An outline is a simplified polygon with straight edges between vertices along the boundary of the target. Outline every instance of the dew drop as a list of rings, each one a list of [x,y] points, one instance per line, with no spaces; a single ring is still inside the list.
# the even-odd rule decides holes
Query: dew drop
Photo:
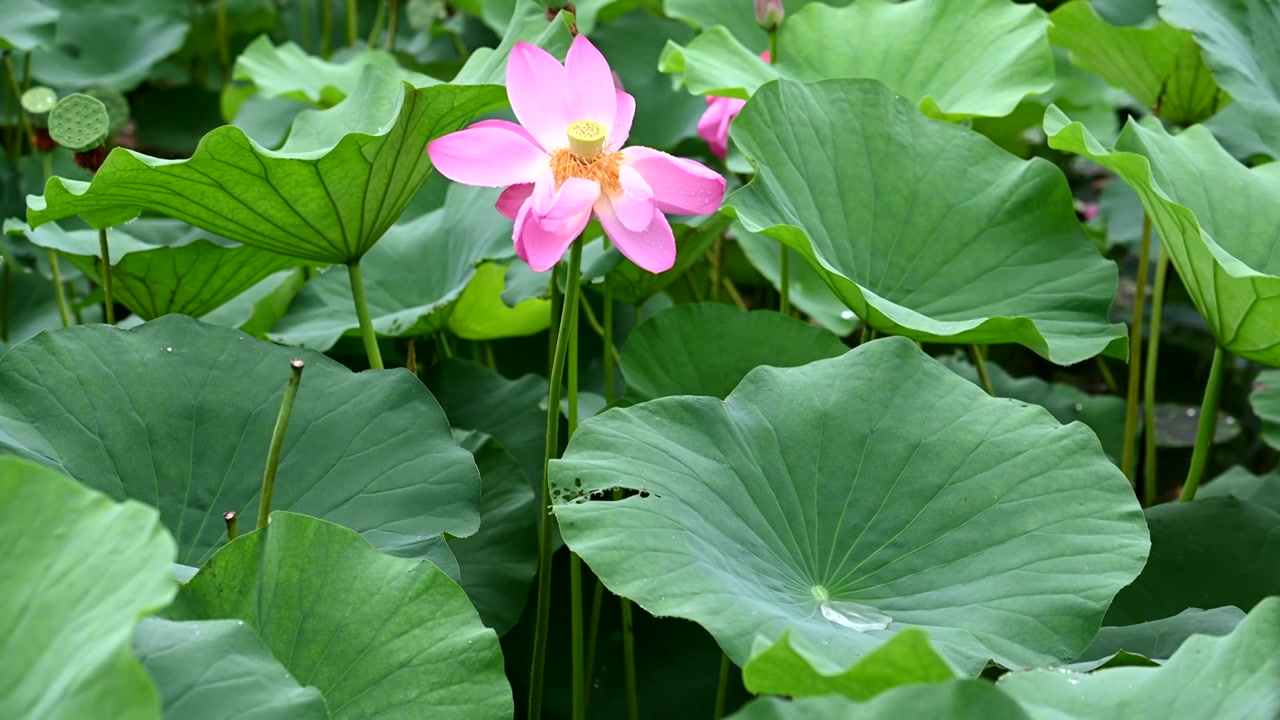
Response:
[[[846,601],[829,601],[821,603],[820,608],[822,616],[831,623],[860,632],[867,632],[885,630],[892,621],[892,618],[864,605]]]

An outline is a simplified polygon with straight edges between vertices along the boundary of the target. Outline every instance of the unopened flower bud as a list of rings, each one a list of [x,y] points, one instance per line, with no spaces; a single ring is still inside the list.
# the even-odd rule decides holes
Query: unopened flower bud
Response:
[[[755,19],[759,26],[767,32],[773,32],[777,30],[784,18],[785,12],[782,0],[755,0]]]

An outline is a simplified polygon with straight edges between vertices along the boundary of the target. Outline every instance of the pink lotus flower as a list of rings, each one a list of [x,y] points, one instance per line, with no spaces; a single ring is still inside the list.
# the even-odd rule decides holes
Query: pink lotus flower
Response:
[[[729,125],[745,106],[746,100],[716,96],[706,96],[707,109],[700,119],[697,128],[699,135],[707,142],[712,153],[722,160],[727,156]],[[760,56],[766,63],[770,62],[769,50],[765,50]]]
[[[538,273],[555,266],[595,213],[605,232],[622,253],[640,267],[655,274],[673,267],[677,250],[671,226],[663,213],[697,215],[717,212],[727,184],[722,176],[699,163],[643,147],[622,147],[629,134],[635,108],[634,97],[616,88],[608,62],[584,36],[577,36],[563,66],[548,52],[523,42],[513,47],[507,67],[506,82],[510,103],[520,124],[489,119],[428,143],[427,151],[433,164],[444,176],[463,184],[492,187],[507,186],[497,201],[497,210],[514,221],[513,238],[517,254]]]

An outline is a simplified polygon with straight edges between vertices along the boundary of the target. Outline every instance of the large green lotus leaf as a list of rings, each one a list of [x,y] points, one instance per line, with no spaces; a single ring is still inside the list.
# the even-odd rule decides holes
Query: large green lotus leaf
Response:
[[[1209,119],[1232,99],[1219,87],[1201,55],[1200,47],[1191,34],[1162,22],[1148,27],[1115,27],[1103,20],[1087,0],[1073,0],[1056,9],[1050,16],[1049,38],[1054,44],[1070,51],[1072,61],[1079,66],[1097,73],[1112,84],[1125,90],[1139,103],[1174,125],[1187,126]]]
[[[1273,448],[1280,448],[1280,369],[1269,369],[1261,372],[1256,379],[1250,395],[1250,401],[1252,409],[1262,422],[1262,432],[1265,442]]]
[[[950,720],[1031,720],[1016,702],[987,682],[979,680],[956,680],[945,684],[909,685],[885,692],[867,703],[857,703],[840,696],[809,698],[790,701],[774,698],[758,699],[733,715],[728,720],[900,720],[904,718],[946,718]]]
[[[464,360],[447,358],[423,371],[423,381],[439,402],[453,427],[468,430],[476,430],[492,436],[515,457],[526,476],[540,489],[545,447],[545,403],[548,393],[546,378],[531,374],[515,379],[509,379],[482,365]]]
[[[61,315],[57,305],[54,284],[35,272],[24,272],[14,269],[9,279],[11,304],[8,309],[11,314],[8,339],[0,341],[0,354],[47,330],[62,327]],[[82,310],[82,317],[87,322],[100,322],[101,310],[97,307],[89,307]]]
[[[1280,475],[1273,474],[1264,476],[1257,476],[1240,466],[1236,466],[1206,484],[1197,497],[1233,496],[1252,504],[1268,509],[1280,516]]]
[[[762,50],[766,47],[767,36],[755,22],[753,14],[745,10],[741,4],[727,3],[717,0],[662,0],[662,14],[668,17],[680,19],[702,29],[710,29],[718,25],[724,26],[732,35],[751,47],[757,47]],[[788,0],[785,4],[788,14],[793,16],[802,8],[819,0]],[[827,0],[824,4],[832,6],[841,6],[849,4],[850,0]]]
[[[375,66],[366,66],[355,92],[335,108],[301,112],[280,151],[265,150],[233,125],[219,128],[204,136],[190,160],[158,160],[126,149],[115,148],[90,184],[51,178],[42,197],[28,197],[28,219],[32,226],[78,214],[95,227],[118,224],[148,209],[246,244],[289,256],[325,263],[344,263],[360,259],[393,224],[428,177],[432,167],[423,148],[429,140],[460,128],[477,114],[505,102],[502,87],[442,85],[419,88],[395,80]]]
[[[454,334],[467,340],[486,340],[533,335],[547,329],[550,323],[550,300],[535,297],[522,300],[512,307],[504,303],[503,296],[506,287],[507,265],[494,262],[487,262],[478,267],[474,275],[448,313],[446,326]]]
[[[480,529],[469,538],[449,538],[448,543],[460,566],[461,583],[486,625],[502,635],[511,629],[519,619],[527,601],[530,584],[536,574],[538,562],[538,503],[530,482],[514,457],[490,436],[477,431],[455,431],[455,436],[474,456],[481,475]]]
[[[505,74],[507,61],[511,49],[519,42],[527,42],[548,51],[559,59],[563,59],[573,38],[570,28],[574,17],[572,13],[560,13],[552,23],[547,21],[545,4],[537,0],[485,0],[487,5],[494,2],[506,4],[512,9],[506,16],[510,19],[504,30],[500,27],[494,29],[502,35],[502,41],[495,48],[483,47],[474,49],[453,82],[459,84],[505,84]]]
[[[1138,124],[1130,120],[1111,152],[1095,140],[1081,124],[1072,122],[1053,105],[1046,112],[1044,129],[1051,147],[1081,155],[1109,169],[1137,191],[1193,303],[1209,325],[1218,343],[1229,352],[1268,365],[1280,365],[1280,255],[1272,252],[1280,236],[1280,210],[1272,200],[1280,190],[1280,163],[1246,168],[1226,152],[1202,126],[1189,128],[1175,137],[1168,134],[1153,118]]]
[[[777,64],[765,64],[724,28],[713,28],[693,40],[686,48],[670,43],[661,66],[665,72],[685,72],[685,84],[693,93],[747,98],[766,82],[779,77],[806,82],[834,78],[875,78],[918,105],[928,114],[955,120],[973,117],[1008,115],[1024,97],[1050,90],[1054,80],[1054,60],[1046,34],[1047,16],[1034,5],[1017,4],[1004,0],[918,0],[902,4],[881,0],[860,0],[841,9],[815,2],[788,16],[779,32]]]
[[[178,18],[150,12],[127,3],[77,3],[74,8],[65,8],[58,18],[55,39],[47,49],[36,49],[32,54],[32,75],[39,83],[60,88],[109,87],[123,92],[133,89],[145,79],[153,67],[182,47],[190,25]]]
[[[129,650],[130,637],[140,617],[166,605],[177,590],[169,572],[176,548],[154,510],[132,500],[120,504],[53,471],[16,458],[0,458],[0,539],[6,550],[0,558],[0,574],[5,590],[0,595],[0,623],[5,629],[5,660],[0,665],[0,716],[17,720],[73,719],[95,717],[129,720],[160,719],[160,705],[155,688]]]
[[[273,506],[326,518],[357,530],[383,550],[409,556],[429,551],[443,532],[466,537],[478,528],[479,477],[472,456],[454,442],[442,410],[417,379],[402,371],[354,373],[317,353],[286,348],[180,316],[168,316],[125,332],[106,326],[82,326],[45,333],[8,352],[0,362],[0,451],[38,460],[116,498],[130,497],[159,507],[163,521],[178,540],[180,563],[200,567],[225,540],[223,513],[234,509],[248,525],[256,519],[262,471],[293,356],[307,362],[281,455]]]
[[[850,335],[858,324],[858,317],[827,285],[821,273],[809,264],[802,255],[788,247],[789,259],[789,290],[791,303],[820,325],[843,337]],[[781,255],[778,242],[772,238],[747,231],[738,222],[733,227],[733,236],[752,265],[776,288],[780,287],[781,271]]]
[[[484,627],[462,589],[433,563],[383,555],[355,532],[312,517],[276,511],[265,529],[242,536],[225,547],[186,585],[163,615],[172,620],[236,619],[247,623],[298,683],[319,689],[334,720],[446,718],[510,718],[514,709],[511,691],[503,672],[502,654],[495,632]]]
[[[990,659],[1014,668],[1071,660],[1089,644],[1113,595],[1138,575],[1149,548],[1147,533],[1130,486],[1103,454],[1094,435],[1081,425],[1061,426],[1042,409],[990,396],[931,359],[905,338],[886,338],[834,358],[791,369],[757,368],[725,399],[679,396],[609,410],[582,424],[551,472],[555,511],[565,540],[615,594],[631,598],[654,615],[690,618],[710,630],[733,661],[745,665],[757,634],[771,642],[790,629],[793,644],[824,673],[841,671],[904,629],[926,627],[937,649],[961,671],[975,675]],[[621,501],[594,500],[616,487],[640,492]]]
[[[26,52],[39,48],[49,47],[53,44],[59,12],[37,0],[0,0],[0,17],[5,17],[5,27],[0,32],[0,51],[14,50]]]
[[[1072,384],[1064,382],[1051,383],[1034,376],[1014,377],[997,364],[987,360],[986,367],[996,396],[1014,399],[1042,406],[1063,424],[1080,421],[1094,431],[1107,455],[1118,464],[1123,452],[1126,399],[1108,394],[1091,395]],[[977,370],[963,353],[939,357],[940,362],[959,375],[978,385],[982,384]]]
[[[628,336],[621,360],[621,368],[627,383],[627,399],[632,403],[673,395],[697,395],[725,398],[749,372],[757,366],[794,367],[843,354],[849,349],[830,332],[772,311],[743,312],[734,307],[718,303],[678,305],[660,313],[641,324]]]
[[[897,634],[845,671],[835,674],[826,674],[817,670],[802,653],[792,647],[786,635],[753,657],[743,669],[743,679],[747,689],[756,694],[776,694],[791,697],[805,697],[838,694],[862,703],[883,692],[902,685],[925,683],[943,683],[956,678],[956,673],[929,643],[927,633],[919,629],[909,629]]]
[[[1118,655],[1135,655],[1158,662],[1170,658],[1186,639],[1195,634],[1220,636],[1230,634],[1246,615],[1236,607],[1228,606],[1209,610],[1190,608],[1172,617],[1126,626],[1104,626],[1089,647],[1068,667],[1078,671],[1090,671],[1106,664]]]
[[[1280,598],[1265,599],[1226,637],[1192,635],[1162,667],[1122,667],[1085,674],[1046,670],[1005,675],[996,686],[1017,700],[1035,720],[1197,720],[1201,718],[1273,718],[1280,715],[1280,652]]]
[[[267,98],[283,97],[326,107],[337,105],[355,90],[365,67],[374,64],[390,76],[420,88],[440,83],[436,79],[400,67],[392,54],[381,50],[367,49],[341,63],[328,61],[308,54],[294,42],[287,42],[275,47],[267,35],[255,39],[236,59],[232,79],[249,81],[254,84],[258,95]]]
[[[396,337],[428,335],[443,325],[445,318],[444,308],[461,294],[476,273],[475,266],[480,260],[512,256],[511,223],[493,209],[498,190],[451,184],[444,206],[410,221],[395,224],[361,262],[373,327],[381,335]],[[344,334],[358,334],[359,323],[354,309],[349,274],[345,267],[334,267],[310,280],[296,298],[288,311],[268,336],[276,342],[313,348],[327,352]]]
[[[805,84],[782,80],[761,88],[731,126],[731,135],[759,169],[750,184],[726,198],[747,230],[772,236],[803,254],[850,309],[879,331],[931,342],[992,344],[1017,342],[1058,364],[1072,364],[1105,352],[1123,357],[1127,351],[1124,326],[1110,324],[1107,314],[1117,287],[1117,266],[1100,257],[1075,217],[1070,188],[1059,170],[1044,160],[1021,161],[967,128],[926,118],[878,81],[854,79]]]
[[[114,299],[147,321],[171,313],[201,317],[241,294],[272,274],[298,266],[299,260],[253,247],[245,246],[197,231],[172,238],[164,245],[156,245],[137,238],[130,232],[139,220],[124,229],[113,229],[108,232]],[[57,250],[77,268],[96,282],[100,282],[98,231],[92,230],[65,230],[56,223],[48,223],[34,230],[19,221],[7,220],[3,226],[7,233],[24,235],[35,245]],[[195,230],[179,222],[164,220],[150,220],[177,230]]]
[[[1151,536],[1150,557],[1141,575],[1117,595],[1106,616],[1106,624],[1113,626],[1131,625],[1174,616],[1187,608],[1215,608],[1231,605],[1247,612],[1266,596],[1280,594],[1280,514],[1269,508],[1232,495],[1198,498],[1192,503],[1169,503],[1149,508],[1145,515]]]
[[[1160,15],[1169,24],[1190,32],[1203,50],[1204,59],[1212,69],[1217,82],[1231,95],[1249,118],[1273,156],[1280,155],[1280,8],[1264,0],[1161,0]]]
[[[268,330],[283,316],[292,300],[305,284],[306,278],[302,268],[273,274],[199,319],[203,322],[224,327],[233,327],[260,339],[265,338]]]
[[[142,621],[134,634],[133,648],[160,692],[165,717],[174,720],[238,720],[245,717],[260,720],[326,720],[330,717],[321,694],[316,688],[302,687],[271,654],[250,626],[239,620],[220,620],[177,622],[152,617]]]

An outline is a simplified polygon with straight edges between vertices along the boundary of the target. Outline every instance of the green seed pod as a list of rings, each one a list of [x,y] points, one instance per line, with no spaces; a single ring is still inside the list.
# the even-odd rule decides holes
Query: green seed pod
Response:
[[[131,114],[131,109],[125,96],[120,92],[110,88],[96,87],[84,91],[84,94],[99,100],[106,106],[109,120],[109,126],[108,133],[109,137],[114,137],[122,130],[130,118]]]
[[[109,130],[109,116],[105,105],[98,99],[83,94],[75,93],[62,98],[49,113],[48,122],[50,135],[58,144],[75,152],[87,152],[96,148],[104,142]]]
[[[22,107],[26,112],[32,125],[39,128],[47,127],[48,114],[58,101],[56,91],[46,87],[38,86],[29,89],[22,95],[21,100]]]

